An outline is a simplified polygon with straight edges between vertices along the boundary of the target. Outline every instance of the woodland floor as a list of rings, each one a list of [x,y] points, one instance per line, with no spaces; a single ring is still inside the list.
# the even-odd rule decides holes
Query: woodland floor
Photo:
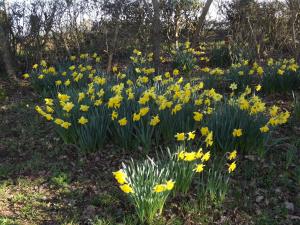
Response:
[[[86,156],[76,154],[76,147],[63,144],[54,131],[52,127],[38,117],[34,109],[39,97],[26,86],[17,91],[6,89],[2,87],[0,95],[0,225],[7,225],[17,224],[24,225],[47,224],[124,224],[128,225],[137,224],[133,209],[118,188],[112,176],[112,171],[117,170],[121,162],[131,157],[136,158],[142,158],[137,152],[127,153],[114,146],[106,146],[105,150]],[[228,224],[287,225],[300,224],[300,122],[293,119],[288,124],[280,128],[274,136],[273,143],[264,160],[253,156],[246,157],[239,162],[237,173],[234,175],[231,188],[226,200],[222,207],[212,207],[205,210],[199,210],[192,195],[187,198],[173,199],[166,208],[162,217],[157,219],[156,225],[167,224],[171,225],[214,224]],[[292,103],[291,95],[268,96],[267,101],[275,102],[288,108]]]

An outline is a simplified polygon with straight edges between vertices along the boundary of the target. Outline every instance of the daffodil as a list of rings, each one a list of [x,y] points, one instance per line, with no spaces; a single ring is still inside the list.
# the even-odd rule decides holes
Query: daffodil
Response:
[[[65,102],[69,101],[70,98],[71,97],[65,94],[58,93],[58,99],[63,102]]]
[[[195,135],[195,131],[190,132],[186,133],[188,134],[188,136],[187,140],[193,140],[194,139],[196,134]]]
[[[54,109],[47,105],[46,107],[46,111],[49,113],[53,113],[54,111]]]
[[[88,122],[88,118],[87,120],[84,116],[82,116],[78,119],[78,123],[83,125],[87,123]]]
[[[259,66],[257,69],[257,74],[261,76],[262,76],[264,72],[263,68]]]
[[[207,152],[202,156],[201,161],[204,162],[209,160],[210,158],[210,151]]]
[[[51,114],[45,114],[44,116],[48,121],[53,120],[53,118]]]
[[[45,98],[44,101],[45,99],[45,104],[51,106],[55,105],[53,103],[53,99],[49,98]]]
[[[78,103],[82,101],[85,97],[85,93],[81,92],[79,93],[78,94]]]
[[[211,130],[207,135],[205,139],[206,147],[212,146],[213,144],[213,133]]]
[[[185,152],[184,159],[182,160],[187,161],[188,161],[188,162],[196,160],[196,152]]]
[[[89,108],[89,106],[87,105],[80,105],[80,110],[84,112],[87,112]]]
[[[70,112],[74,106],[75,105],[71,102],[66,102],[63,107],[63,110],[67,112]]]
[[[154,192],[158,193],[163,192],[167,189],[165,184],[159,184],[155,185],[155,187],[153,189]]]
[[[142,118],[144,116],[149,112],[150,108],[148,107],[145,107],[141,108],[139,113]]]
[[[64,121],[64,122],[60,124],[60,126],[66,129],[68,129],[71,125],[71,123]]]
[[[193,116],[194,120],[199,122],[200,121],[203,119],[203,114],[199,112],[193,112],[194,116],[194,118]]]
[[[58,124],[56,125],[61,125],[64,121],[62,119],[56,118],[54,121],[54,123]]]
[[[192,170],[194,171],[198,173],[199,173],[203,172],[205,165],[201,163],[199,164],[197,164],[195,168]]]
[[[158,114],[157,116],[152,117],[151,121],[150,122],[151,127],[152,126],[156,126],[160,121]]]
[[[203,151],[201,147],[196,153],[196,157],[197,159],[201,159],[203,155]]]
[[[23,74],[23,78],[28,79],[30,77],[28,73],[24,73],[26,74]]]
[[[242,136],[243,132],[242,134],[242,129],[234,129],[232,133],[232,134],[234,137],[238,137]]]
[[[125,174],[123,170],[119,170],[115,172],[113,172],[113,174],[115,178],[119,184],[123,184],[127,183],[127,177],[126,172]]]
[[[269,127],[266,125],[262,127],[261,126],[260,131],[263,133],[265,133],[269,131]]]
[[[71,83],[71,81],[69,79],[65,81],[64,84],[65,86],[69,86]]]
[[[179,75],[179,70],[178,69],[174,69],[173,72],[174,77],[175,76]]]
[[[120,189],[125,193],[129,194],[130,193],[134,193],[134,189],[133,191],[132,186],[131,188],[129,184],[122,184],[124,185],[120,185]]]
[[[183,133],[177,133],[175,136],[178,142],[179,141],[184,141],[185,139],[185,134]]]
[[[127,120],[125,116],[124,118],[123,118],[119,120],[118,121],[119,125],[122,126],[126,126],[127,124]]]
[[[236,168],[236,162],[232,162],[228,167],[228,171],[229,173],[233,172]]]
[[[230,153],[228,157],[229,160],[233,160],[236,159],[237,155],[237,151],[235,150],[231,152]]]
[[[56,80],[55,83],[56,86],[60,86],[62,83],[62,81],[60,80]]]
[[[237,89],[237,84],[236,83],[232,83],[232,85],[231,83],[229,88],[233,91]]]
[[[114,120],[118,118],[118,113],[115,111],[113,111],[111,117],[112,120]]]
[[[172,180],[170,180],[166,182],[166,189],[170,191],[171,190],[174,188],[175,182]]]
[[[209,130],[208,127],[202,127],[200,130],[202,136],[205,136],[209,134]]]
[[[255,87],[256,91],[260,91],[262,87],[261,85],[258,85]]]
[[[180,151],[178,154],[178,159],[183,160],[185,156],[185,151]]]

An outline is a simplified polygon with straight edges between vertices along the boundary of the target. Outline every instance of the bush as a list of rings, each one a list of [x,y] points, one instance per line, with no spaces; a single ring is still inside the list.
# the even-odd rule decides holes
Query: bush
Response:
[[[226,68],[230,66],[231,66],[232,62],[231,61],[230,53],[228,47],[224,46],[225,45],[221,45],[223,44],[215,46],[211,49],[210,56],[211,54],[209,62],[212,67],[217,67]]]

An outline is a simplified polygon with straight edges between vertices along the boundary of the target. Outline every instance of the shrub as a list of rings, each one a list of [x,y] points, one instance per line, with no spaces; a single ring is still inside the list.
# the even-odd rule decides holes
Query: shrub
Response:
[[[211,66],[213,67],[217,67],[226,68],[232,65],[229,49],[224,44],[220,43],[215,46],[212,47],[210,54],[210,59],[209,61]]]

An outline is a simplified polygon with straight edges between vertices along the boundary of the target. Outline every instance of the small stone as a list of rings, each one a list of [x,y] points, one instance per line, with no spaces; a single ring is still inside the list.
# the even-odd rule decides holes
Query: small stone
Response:
[[[264,199],[264,197],[260,195],[261,196],[257,196],[256,198],[256,202],[259,203]]]
[[[294,204],[290,202],[286,201],[285,200],[284,204],[286,208],[287,209],[292,212],[294,211]]]
[[[88,205],[90,206],[87,206],[83,213],[86,217],[90,218],[96,215],[96,207],[92,205]]]
[[[256,215],[261,215],[262,213],[261,209],[257,208],[255,209]]]
[[[275,193],[277,193],[277,194],[281,193],[281,189],[279,187],[275,189]]]
[[[300,217],[298,216],[292,215],[288,215],[288,218],[292,220],[299,220],[300,222]]]

